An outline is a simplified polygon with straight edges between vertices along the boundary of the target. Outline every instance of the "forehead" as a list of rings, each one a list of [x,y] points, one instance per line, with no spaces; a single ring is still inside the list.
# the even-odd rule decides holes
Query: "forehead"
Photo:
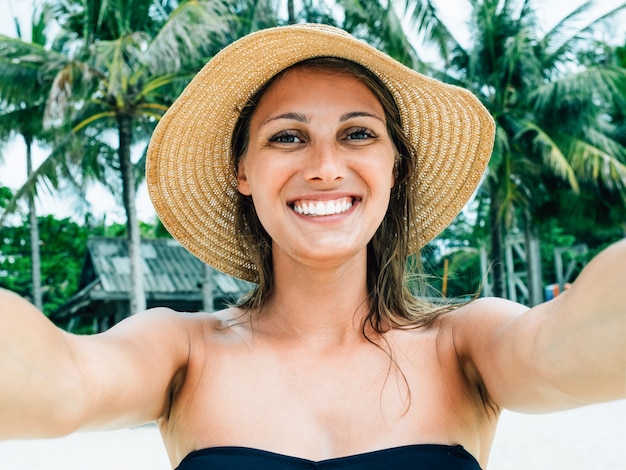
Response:
[[[284,71],[273,79],[258,98],[257,103],[257,108],[266,108],[279,106],[287,101],[293,102],[298,101],[326,101],[330,105],[354,106],[360,104],[382,108],[381,100],[371,87],[358,76],[345,69],[329,68],[316,65],[312,66],[307,64],[294,66]]]
[[[352,82],[358,86],[369,88],[358,76],[348,71],[326,68],[318,66],[302,65],[297,65],[282,72],[271,81],[266,89],[266,92],[274,89],[283,87],[285,83],[300,82],[309,86],[318,82],[331,81],[338,80],[344,82]]]

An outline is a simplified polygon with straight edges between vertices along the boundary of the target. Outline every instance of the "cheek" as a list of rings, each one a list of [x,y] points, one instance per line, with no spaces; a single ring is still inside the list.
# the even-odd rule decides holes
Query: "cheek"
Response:
[[[238,188],[241,193],[252,198],[256,213],[263,225],[275,215],[277,201],[280,201],[281,181],[280,175],[266,165],[257,165],[254,159],[249,159],[243,167],[243,171],[238,178]]]
[[[397,172],[397,159],[395,156],[393,159],[385,161],[378,169],[378,175],[389,175],[389,178],[384,180],[380,185],[384,185],[385,189],[391,190],[395,184]]]

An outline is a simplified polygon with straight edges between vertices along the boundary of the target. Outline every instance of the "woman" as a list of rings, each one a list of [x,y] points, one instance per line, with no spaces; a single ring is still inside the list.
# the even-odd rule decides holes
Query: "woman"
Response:
[[[208,63],[159,123],[148,151],[148,185],[156,210],[170,232],[196,256],[222,271],[257,283],[257,288],[237,306],[215,314],[179,314],[161,308],[135,315],[103,334],[90,337],[71,336],[53,327],[31,305],[7,292],[0,297],[0,369],[5,379],[0,386],[0,437],[58,436],[78,430],[115,428],[157,421],[173,468],[188,470],[207,468],[485,468],[500,409],[551,411],[624,397],[626,308],[618,290],[626,276],[626,243],[618,243],[592,261],[565,295],[533,309],[499,299],[480,299],[454,309],[436,309],[413,298],[402,284],[406,257],[428,242],[454,218],[477,186],[491,151],[495,127],[488,113],[471,94],[414,73],[374,49],[330,26],[300,25],[261,31],[235,42]]]

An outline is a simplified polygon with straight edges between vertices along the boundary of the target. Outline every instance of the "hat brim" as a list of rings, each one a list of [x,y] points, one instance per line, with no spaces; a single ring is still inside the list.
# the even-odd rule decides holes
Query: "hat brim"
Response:
[[[492,117],[476,97],[467,90],[441,82],[413,71],[376,49],[336,28],[323,25],[294,25],[257,31],[231,44],[215,56],[195,77],[158,123],[148,148],[146,170],[148,190],[158,216],[171,235],[193,254],[214,268],[238,278],[253,282],[258,279],[256,267],[240,247],[235,226],[236,175],[231,154],[231,137],[241,109],[268,80],[283,70],[303,60],[318,57],[339,57],[361,64],[378,76],[394,96],[401,115],[402,125],[415,150],[415,177],[407,186],[413,200],[413,212],[408,225],[410,250],[417,251],[442,231],[458,214],[470,198],[479,183],[492,151],[495,129]]]

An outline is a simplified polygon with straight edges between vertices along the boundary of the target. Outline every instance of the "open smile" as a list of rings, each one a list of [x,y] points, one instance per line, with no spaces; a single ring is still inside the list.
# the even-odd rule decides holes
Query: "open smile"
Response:
[[[350,197],[345,197],[334,200],[322,201],[314,201],[298,200],[290,204],[295,212],[302,215],[313,216],[322,216],[335,215],[347,212],[353,206],[354,198]]]

